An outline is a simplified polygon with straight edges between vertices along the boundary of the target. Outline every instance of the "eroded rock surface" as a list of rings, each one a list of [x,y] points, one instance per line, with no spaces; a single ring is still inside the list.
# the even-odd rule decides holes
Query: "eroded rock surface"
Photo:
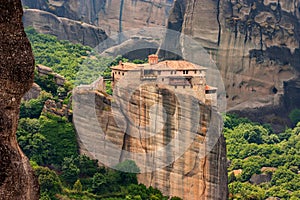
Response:
[[[38,9],[50,12],[57,16],[71,19],[76,21],[80,21],[98,26],[104,28],[108,35],[119,31],[120,15],[120,10],[122,10],[122,30],[125,31],[134,28],[141,28],[145,26],[163,26],[165,25],[169,15],[169,11],[173,4],[173,0],[124,0],[123,8],[121,9],[121,0],[48,0],[50,1],[42,0],[33,1],[27,0],[22,0],[24,6],[35,9]]]
[[[39,96],[42,90],[40,86],[38,84],[34,83],[33,84],[29,91],[23,96],[23,100],[28,101],[32,99],[37,99]]]
[[[227,93],[228,110],[238,111],[243,115],[255,116],[253,119],[277,125],[280,120],[283,128],[289,122],[284,119],[289,111],[294,108],[299,106],[299,92],[300,50],[299,46],[300,38],[300,0],[286,0],[280,1],[260,0],[248,1],[240,0],[232,1],[210,0],[199,1],[187,0],[177,0],[171,13],[168,25],[169,29],[180,31],[184,34],[190,36],[206,49],[219,68],[223,78]],[[264,107],[264,112],[254,110]],[[176,43],[180,46],[180,42]]]
[[[40,33],[54,35],[60,40],[68,40],[74,43],[80,43],[88,46],[95,47],[107,38],[107,36],[104,30],[98,27],[85,23],[79,21],[71,20],[72,19],[58,17],[52,13],[35,9],[25,9],[24,12],[23,22],[25,27],[33,27],[36,31]]]
[[[113,98],[87,87],[79,87],[73,94],[73,118],[82,152],[88,153],[88,155],[99,160],[100,164],[112,167],[127,159],[134,160],[139,167],[142,173],[138,175],[139,182],[159,189],[166,195],[180,197],[187,200],[226,199],[228,192],[227,185],[226,152],[224,137],[221,135],[222,121],[219,115],[190,95],[175,94],[170,90],[155,83],[137,88],[132,86],[132,90],[126,87],[115,92]]]
[[[9,200],[15,199],[30,200],[35,200],[39,199],[39,189],[37,180],[33,173],[28,160],[22,152],[17,144],[16,135],[17,124],[19,115],[19,107],[22,96],[29,90],[33,82],[34,60],[29,41],[27,39],[23,27],[21,19],[23,14],[21,1],[17,0],[1,0],[0,3],[0,80],[0,165],[0,199]]]

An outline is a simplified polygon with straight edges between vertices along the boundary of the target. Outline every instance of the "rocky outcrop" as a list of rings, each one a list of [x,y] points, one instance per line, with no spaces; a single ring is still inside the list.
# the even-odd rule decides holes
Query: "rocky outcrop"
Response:
[[[57,16],[71,19],[77,21],[79,21],[98,26],[103,27],[108,34],[114,33],[119,31],[120,23],[123,31],[129,30],[133,28],[140,28],[146,26],[165,26],[173,0],[141,0],[123,1],[123,7],[120,6],[122,1],[116,0],[66,0],[48,0],[50,1],[42,0],[33,1],[27,0],[22,0],[24,6],[34,9],[38,9],[50,12]]]
[[[64,77],[57,73],[53,72],[53,70],[49,67],[39,64],[37,64],[36,67],[36,69],[38,73],[37,75],[40,76],[53,76],[53,79],[55,83],[59,86],[63,87],[66,81],[65,77]]]
[[[78,134],[78,138],[82,149],[105,166],[113,167],[117,164],[127,159],[134,160],[142,172],[138,176],[139,182],[159,189],[166,195],[175,196],[190,200],[207,199],[227,199],[227,186],[226,151],[224,138],[221,134],[222,124],[221,117],[210,108],[192,96],[185,94],[178,94],[158,84],[148,84],[139,88],[135,85],[134,75],[128,75],[128,85],[114,90],[114,97],[107,96],[86,86],[78,87],[73,93],[73,120]]]
[[[42,90],[40,86],[38,84],[34,83],[33,84],[29,91],[23,96],[23,100],[27,101],[31,99],[37,99],[39,96]]]
[[[75,0],[77,1],[71,0],[38,0],[34,1],[28,0],[22,0],[23,6],[27,8],[43,10],[49,12],[50,12],[59,17],[61,17],[68,18],[73,20],[80,21],[92,24],[94,23],[97,17],[100,12],[105,12],[105,10],[106,0]]]
[[[48,12],[34,9],[25,9],[24,12],[23,22],[25,27],[29,27],[29,26],[33,27],[36,31],[40,33],[54,35],[60,40],[68,40],[74,43],[80,43],[88,46],[95,47],[107,38],[105,31],[98,27],[88,24],[77,21],[71,20],[70,19],[57,17],[57,16]]]
[[[71,119],[72,113],[70,109],[70,105],[65,105],[62,100],[60,100],[57,102],[53,100],[49,99],[47,100],[46,100],[43,108],[43,112],[45,113],[49,113],[62,117],[68,117],[66,118]]]
[[[272,175],[270,174],[253,174],[251,177],[249,182],[252,184],[254,184],[258,185],[262,183],[270,182],[272,178]]]
[[[263,107],[268,107],[263,114],[259,113],[253,114],[255,120],[259,120],[263,121],[270,118],[274,110],[282,115],[286,115],[289,110],[299,106],[299,76],[300,50],[299,46],[300,38],[300,2],[296,0],[273,1],[269,0],[241,1],[243,0],[231,1],[209,0],[202,1],[182,0],[177,0],[175,4],[168,23],[168,28],[179,31],[183,34],[190,36],[207,50],[219,68],[227,91],[227,102],[229,110],[243,110],[249,108],[243,115],[247,115],[255,109]],[[176,45],[181,46],[179,39]],[[289,122],[283,121],[284,126]]]
[[[32,0],[21,0],[22,4],[25,8],[31,8],[44,10],[49,9],[49,5],[48,1],[42,0],[30,1]]]
[[[21,19],[23,14],[20,0],[0,0],[0,57],[0,111],[0,198],[5,200],[12,199],[39,200],[39,189],[37,180],[31,168],[28,160],[19,147],[16,138],[16,133],[19,114],[19,109],[21,98],[30,88],[33,82],[34,64],[34,60],[29,41],[27,39],[23,27]]]
[[[105,49],[100,55],[105,57],[110,56],[115,57],[119,55],[121,55],[126,58],[130,60],[147,58],[149,54],[150,55],[155,53],[159,47],[160,43],[159,45],[160,40],[155,40],[151,37],[133,36],[127,38],[123,35],[124,40],[121,44],[117,45],[116,43],[108,46],[106,46],[110,48]]]

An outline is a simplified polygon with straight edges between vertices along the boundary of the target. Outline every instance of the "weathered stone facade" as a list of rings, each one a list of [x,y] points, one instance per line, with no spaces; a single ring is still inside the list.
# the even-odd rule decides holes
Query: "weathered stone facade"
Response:
[[[200,1],[190,0],[177,0],[170,15],[168,24],[168,28],[174,30],[179,31],[183,34],[191,37],[206,49],[216,63],[222,76],[226,90],[228,108],[233,111],[238,112],[240,115],[249,117],[253,120],[271,124],[275,130],[280,131],[284,129],[289,124],[287,115],[292,109],[299,107],[300,91],[299,93],[300,45],[300,4],[299,0],[283,0],[279,1],[263,0],[244,1],[242,0],[228,1],[216,0],[204,0]],[[170,42],[166,36],[168,44],[180,49],[181,42],[179,38]],[[170,55],[164,54],[167,59]]]
[[[111,67],[112,86],[117,88],[118,84],[123,87],[124,82],[134,82],[142,84],[145,84],[149,82],[154,82],[158,84],[164,85],[176,92],[184,92],[188,93],[190,92],[194,93],[188,95],[196,96],[202,103],[217,106],[217,88],[209,86],[206,81],[206,74],[207,68],[182,60],[167,60],[159,62],[157,55],[148,55],[148,63],[143,64],[125,63],[119,62],[119,65]],[[125,79],[121,83],[119,81]],[[192,91],[188,91],[189,88]]]
[[[84,88],[78,88],[73,94],[73,118],[82,150],[94,158],[98,159],[100,164],[112,167],[127,159],[134,160],[141,170],[138,179],[140,183],[157,188],[162,191],[165,195],[176,196],[189,200],[226,199],[228,191],[227,187],[226,150],[224,138],[221,133],[222,129],[222,118],[208,106],[202,103],[196,98],[190,95],[178,93],[154,82],[138,87],[132,82],[123,87],[119,87],[112,97],[104,95],[92,89]]]

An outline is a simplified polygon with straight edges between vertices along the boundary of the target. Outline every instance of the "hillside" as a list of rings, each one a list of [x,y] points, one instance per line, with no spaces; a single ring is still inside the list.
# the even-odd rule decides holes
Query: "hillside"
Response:
[[[229,199],[266,199],[270,197],[277,197],[280,199],[288,199],[295,200],[300,198],[300,124],[298,122],[295,127],[287,129],[283,132],[275,135],[269,125],[260,125],[245,118],[238,118],[235,116],[225,116],[224,127],[224,134],[226,138],[229,164],[228,172],[230,197]]]

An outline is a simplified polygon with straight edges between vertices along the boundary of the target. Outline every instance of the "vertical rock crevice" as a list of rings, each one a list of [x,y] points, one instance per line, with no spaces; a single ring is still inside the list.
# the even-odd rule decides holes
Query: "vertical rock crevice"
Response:
[[[218,0],[217,3],[217,20],[219,28],[218,26],[219,29],[218,34],[218,36],[217,45],[220,46],[221,36],[222,29],[220,19],[220,0]]]

